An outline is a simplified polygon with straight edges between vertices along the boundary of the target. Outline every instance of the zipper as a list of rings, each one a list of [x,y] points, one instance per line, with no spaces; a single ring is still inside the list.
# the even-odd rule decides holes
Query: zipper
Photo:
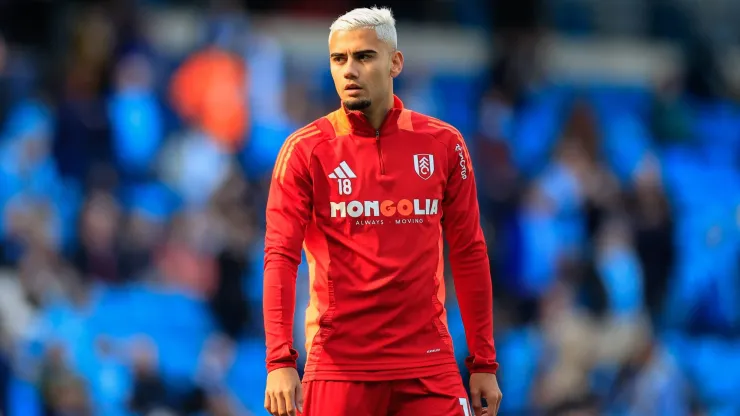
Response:
[[[384,165],[381,148],[380,143],[380,130],[376,130],[376,145],[378,153],[378,157],[379,161],[381,174],[384,175],[385,173]]]

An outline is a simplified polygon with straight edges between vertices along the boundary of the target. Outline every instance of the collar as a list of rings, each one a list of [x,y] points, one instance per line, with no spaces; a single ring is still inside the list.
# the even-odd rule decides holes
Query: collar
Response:
[[[337,112],[339,116],[343,118],[346,123],[342,123],[349,127],[351,133],[359,136],[372,137],[376,137],[376,131],[361,111],[353,111],[347,110],[342,104],[342,108]],[[398,120],[404,108],[403,102],[394,93],[393,97],[394,101],[393,106],[388,112],[380,128],[380,134],[384,135],[398,131]]]

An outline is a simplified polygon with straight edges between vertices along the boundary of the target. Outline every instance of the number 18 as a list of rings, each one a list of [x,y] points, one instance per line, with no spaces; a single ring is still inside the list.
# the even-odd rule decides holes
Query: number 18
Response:
[[[338,179],[338,184],[339,194],[342,195],[348,195],[352,193],[352,185],[350,180],[348,179]]]

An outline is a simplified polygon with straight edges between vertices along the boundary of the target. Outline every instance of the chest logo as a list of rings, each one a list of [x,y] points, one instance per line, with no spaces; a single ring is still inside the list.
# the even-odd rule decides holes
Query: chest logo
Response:
[[[414,169],[418,176],[425,180],[430,178],[434,171],[434,158],[432,154],[416,154],[413,156],[414,160]]]
[[[346,162],[347,161],[342,161],[335,169],[333,172],[328,175],[329,178],[337,180],[338,183],[339,195],[348,195],[352,193],[352,183],[351,179],[357,178],[355,174]]]

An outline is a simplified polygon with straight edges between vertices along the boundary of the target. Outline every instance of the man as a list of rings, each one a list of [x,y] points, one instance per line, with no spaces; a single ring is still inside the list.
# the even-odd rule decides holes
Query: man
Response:
[[[471,415],[471,401],[476,415],[484,414],[480,398],[487,399],[490,414],[496,414],[501,397],[495,374],[498,366],[493,342],[492,291],[486,246],[480,225],[474,176],[468,151],[459,131],[444,122],[407,110],[393,92],[393,79],[401,73],[404,57],[397,49],[395,23],[389,9],[355,9],[332,23],[329,39],[330,67],[343,107],[297,131],[285,142],[276,162],[268,200],[265,258],[264,306],[268,375],[264,407],[273,415],[291,415],[320,416]],[[446,323],[442,231],[449,243],[452,271],[470,354],[465,363],[471,372],[469,401],[463,386]],[[306,312],[306,363],[303,385],[296,370],[297,353],[292,344],[296,273],[303,247],[309,266],[310,302]]]

